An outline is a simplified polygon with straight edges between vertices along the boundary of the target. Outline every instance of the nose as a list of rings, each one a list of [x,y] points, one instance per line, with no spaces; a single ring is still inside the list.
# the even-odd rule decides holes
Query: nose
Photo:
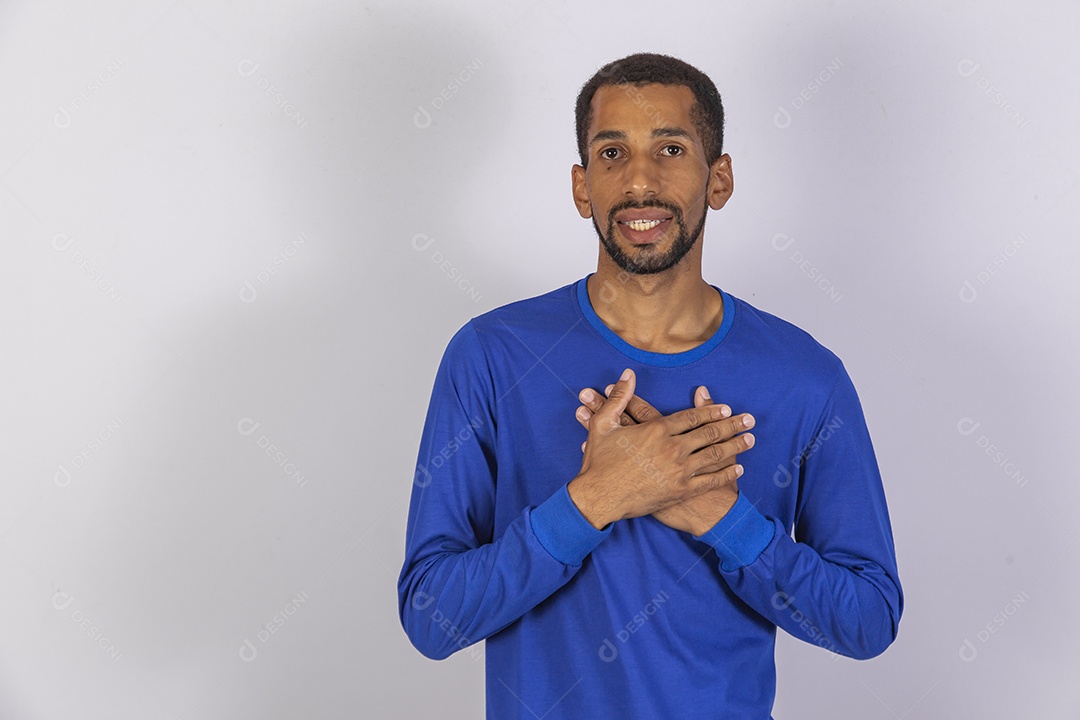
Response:
[[[627,170],[626,188],[625,192],[628,197],[643,198],[657,195],[660,189],[660,177],[658,165],[649,153],[635,153],[629,160],[626,166]]]

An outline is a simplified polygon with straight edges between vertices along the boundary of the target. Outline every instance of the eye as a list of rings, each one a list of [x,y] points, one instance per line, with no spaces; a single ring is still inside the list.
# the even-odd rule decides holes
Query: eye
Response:
[[[677,156],[684,153],[683,149],[680,146],[676,145],[668,145],[663,148],[664,151],[670,150],[674,150],[676,152],[672,155],[667,156],[671,157]]]
[[[613,147],[609,147],[601,151],[600,156],[607,160],[612,160],[616,157],[608,154],[609,153],[619,153],[618,149]]]

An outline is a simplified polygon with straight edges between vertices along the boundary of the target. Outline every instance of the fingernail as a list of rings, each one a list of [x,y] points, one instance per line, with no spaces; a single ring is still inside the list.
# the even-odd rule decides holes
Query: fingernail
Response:
[[[752,415],[746,415],[743,419],[743,425],[748,428],[754,425],[755,421]]]
[[[583,401],[588,402],[593,400],[593,391],[590,389],[585,389],[579,394],[579,398]]]
[[[707,400],[711,400],[711,397],[707,388],[702,387],[702,393],[703,397]]]
[[[631,372],[630,368],[626,368],[621,375],[620,378],[621,381],[625,381],[629,380]]]

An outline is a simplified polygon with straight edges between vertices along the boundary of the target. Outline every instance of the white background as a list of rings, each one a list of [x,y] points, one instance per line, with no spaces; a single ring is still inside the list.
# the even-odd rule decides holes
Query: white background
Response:
[[[473,315],[571,283],[596,268],[598,238],[570,201],[574,101],[581,84],[604,63],[642,49],[678,55],[711,75],[724,98],[736,193],[706,224],[705,279],[807,330],[844,360],[860,393],[885,479],[906,603],[898,639],[880,658],[856,663],[778,633],[776,718],[1078,718],[1080,498],[1075,475],[1078,341],[1080,12],[1074,4],[936,3],[919,0],[823,3],[479,3],[451,9],[434,3],[159,2],[0,3],[0,191],[3,479],[0,503],[0,718],[480,718],[484,711],[482,646],[433,663],[411,647],[397,619],[396,586],[418,441],[436,367],[449,337]]]

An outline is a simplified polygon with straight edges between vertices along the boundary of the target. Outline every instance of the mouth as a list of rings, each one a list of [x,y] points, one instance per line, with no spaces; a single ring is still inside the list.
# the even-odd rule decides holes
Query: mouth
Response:
[[[668,217],[664,219],[642,219],[626,221],[616,221],[621,233],[633,244],[648,244],[654,242],[662,237],[670,225],[672,218]]]

